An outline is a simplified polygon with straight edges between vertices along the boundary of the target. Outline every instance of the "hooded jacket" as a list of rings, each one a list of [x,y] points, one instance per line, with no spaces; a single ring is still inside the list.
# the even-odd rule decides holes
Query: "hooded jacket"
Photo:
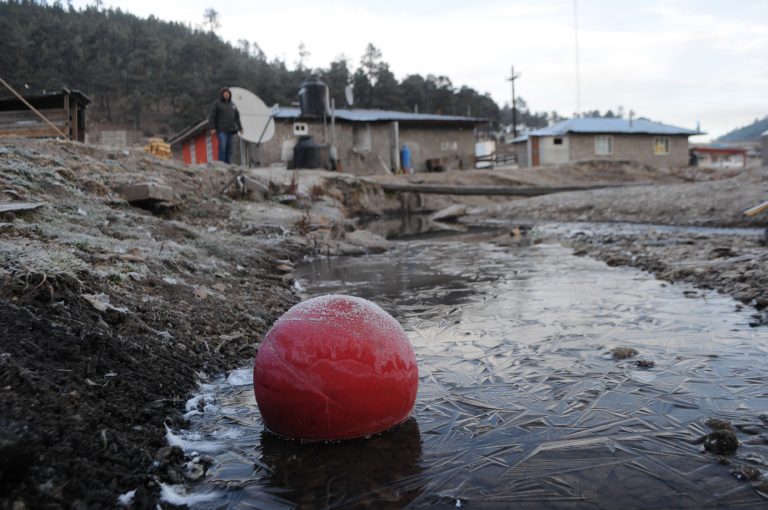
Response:
[[[236,107],[231,100],[231,91],[229,100],[225,100],[223,96],[225,91],[230,91],[227,87],[221,89],[219,98],[212,103],[210,108],[208,118],[209,127],[219,132],[224,132],[233,133],[242,130],[242,126],[239,113]]]

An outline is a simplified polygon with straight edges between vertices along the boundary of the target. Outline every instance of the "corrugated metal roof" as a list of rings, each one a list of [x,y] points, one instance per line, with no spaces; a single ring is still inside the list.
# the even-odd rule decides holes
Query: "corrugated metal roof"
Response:
[[[663,124],[644,119],[635,119],[630,122],[628,119],[614,118],[602,118],[586,117],[565,120],[551,126],[532,131],[528,135],[539,136],[551,136],[564,135],[570,133],[609,133],[632,134],[673,135],[692,135],[705,134],[692,130]]]
[[[169,138],[168,143],[172,146],[176,145],[196,136],[202,132],[209,129],[208,124],[208,120],[204,119],[193,124],[187,126],[173,136]]]
[[[67,94],[79,99],[81,103],[88,105],[93,101],[84,93],[78,90],[72,90],[64,88],[63,89],[53,92],[43,94],[23,95],[24,99],[29,102],[48,101],[57,100]],[[14,95],[0,98],[0,105],[4,106],[10,104],[21,103],[26,110],[26,106]]]
[[[403,112],[395,111],[368,109],[336,109],[335,114],[337,120],[342,120],[352,122],[384,122],[395,121],[420,123],[418,122],[435,123],[463,123],[474,124],[488,122],[486,118],[445,115]],[[301,114],[300,109],[296,107],[280,107],[276,113],[274,118],[281,119],[293,119],[300,118]]]
[[[394,121],[420,123],[456,123],[473,125],[488,122],[486,118],[414,113],[383,110],[361,109],[336,109],[336,119],[351,122],[389,122]],[[207,119],[195,123],[186,127],[170,138],[169,143],[173,146],[183,142],[208,128]],[[301,119],[300,108],[296,107],[279,107],[273,116],[277,119]]]

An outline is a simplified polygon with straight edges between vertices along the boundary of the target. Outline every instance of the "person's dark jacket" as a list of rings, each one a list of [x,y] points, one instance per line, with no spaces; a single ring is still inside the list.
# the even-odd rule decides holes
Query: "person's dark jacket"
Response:
[[[225,91],[230,91],[226,88],[223,88],[220,93],[220,97],[212,103],[209,110],[208,121],[209,127],[219,132],[223,132],[234,133],[242,130],[242,126],[239,113],[236,107],[232,102],[230,92],[230,99],[225,101],[223,96]]]

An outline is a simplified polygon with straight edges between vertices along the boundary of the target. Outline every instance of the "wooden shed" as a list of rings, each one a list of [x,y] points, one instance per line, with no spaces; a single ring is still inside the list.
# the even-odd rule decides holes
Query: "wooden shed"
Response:
[[[59,92],[37,95],[25,96],[24,99],[43,115],[55,126],[72,140],[84,142],[86,126],[86,107],[91,101],[83,92],[63,89]],[[37,115],[17,97],[0,98],[0,135],[10,135],[43,138],[60,136],[60,134]]]
[[[203,164],[218,160],[218,140],[217,136],[210,134],[210,128],[207,120],[203,120],[185,128],[179,133],[170,138],[168,142],[176,154],[181,153],[182,160],[187,164]],[[235,151],[235,147],[233,147],[233,154]]]

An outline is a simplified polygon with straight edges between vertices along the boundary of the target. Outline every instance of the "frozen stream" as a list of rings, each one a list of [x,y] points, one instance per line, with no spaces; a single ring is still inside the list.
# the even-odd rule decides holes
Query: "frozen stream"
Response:
[[[762,507],[768,506],[768,494],[757,489],[761,481],[742,481],[730,473],[744,464],[768,473],[768,416],[768,354],[768,328],[749,328],[749,313],[729,297],[657,281],[646,273],[573,256],[559,245],[510,248],[449,242],[421,241],[398,244],[393,251],[373,257],[320,259],[299,269],[298,277],[308,296],[340,292],[370,299],[395,316],[409,333],[419,362],[420,384],[413,418],[403,426],[374,438],[337,444],[305,444],[279,439],[264,431],[252,392],[250,370],[235,371],[204,386],[190,405],[191,430],[174,432],[187,451],[207,451],[215,460],[204,480],[186,488],[198,508],[342,508],[465,507],[474,508],[643,508]],[[725,464],[695,441],[710,430],[703,423],[712,416],[734,423],[741,445]],[[609,350],[622,345],[640,351],[633,359],[613,360]],[[653,361],[653,368],[639,368],[637,360]]]

